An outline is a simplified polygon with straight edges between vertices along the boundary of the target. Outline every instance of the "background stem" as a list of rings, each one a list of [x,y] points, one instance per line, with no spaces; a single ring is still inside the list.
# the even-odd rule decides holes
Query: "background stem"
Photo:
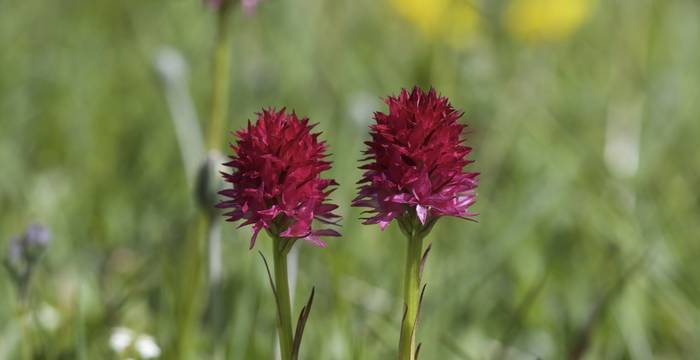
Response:
[[[420,277],[419,272],[422,253],[422,237],[413,235],[408,237],[407,252],[403,282],[405,311],[405,315],[402,324],[399,347],[399,359],[404,360],[408,359],[413,360],[415,355],[414,351],[415,337],[415,328],[417,319],[419,304],[419,297]]]
[[[290,360],[292,353],[293,336],[291,318],[291,308],[288,279],[287,256],[287,251],[285,248],[285,241],[278,237],[274,238],[274,263],[275,281],[278,310],[278,323],[280,350],[282,360]]]
[[[215,45],[213,53],[211,101],[210,118],[206,143],[208,148],[213,151],[220,149],[224,132],[224,125],[228,114],[229,102],[231,55],[230,22],[231,6],[223,6],[217,13],[217,24]],[[221,293],[222,265],[221,232],[218,215],[205,208],[207,227],[207,248],[208,264],[209,296],[212,308],[212,315],[213,327],[217,329],[217,322],[222,320],[221,308],[222,304]],[[214,357],[219,358],[223,350],[219,341],[214,342]]]
[[[217,26],[216,41],[213,56],[213,64],[211,98],[211,109],[209,126],[208,131],[207,144],[210,149],[218,149],[223,138],[223,131],[225,119],[227,116],[229,105],[229,84],[231,61],[230,21],[229,16],[231,7],[226,6],[217,13]]]
[[[208,221],[205,215],[199,215],[196,221],[195,232],[189,236],[183,245],[179,257],[183,260],[184,275],[177,288],[179,301],[176,305],[177,330],[172,358],[184,360],[189,359],[193,356],[194,352],[195,337],[198,333],[197,329],[199,316],[201,315],[201,306],[204,275],[202,262],[205,258],[203,245],[206,234]]]
[[[20,311],[19,311],[22,341],[21,342],[22,360],[29,360],[33,359],[33,348],[31,332],[30,327],[31,316],[31,312],[30,305],[28,299],[24,295],[20,301]]]

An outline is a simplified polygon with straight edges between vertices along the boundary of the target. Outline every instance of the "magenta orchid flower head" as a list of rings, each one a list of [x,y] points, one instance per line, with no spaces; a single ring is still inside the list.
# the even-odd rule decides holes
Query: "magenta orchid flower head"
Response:
[[[464,167],[474,161],[466,159],[472,148],[464,145],[463,132],[466,126],[457,122],[463,113],[454,109],[447,98],[439,96],[433,88],[426,92],[416,86],[412,91],[402,90],[399,96],[389,97],[385,101],[389,108],[388,113],[376,112],[374,116],[375,124],[370,126],[372,140],[366,141],[367,149],[364,153],[367,157],[361,161],[370,161],[361,167],[365,172],[359,183],[359,194],[353,201],[353,206],[369,208],[369,216],[363,219],[365,224],[378,224],[383,230],[393,219],[398,219],[404,228],[404,221],[431,227],[440,216],[450,216],[471,219],[476,215],[468,210],[475,201],[475,192],[478,182],[478,173],[465,171]],[[409,220],[418,218],[416,222]]]
[[[252,250],[259,232],[264,229],[276,236],[291,239],[303,239],[319,247],[325,246],[320,236],[341,236],[337,231],[328,228],[314,229],[311,224],[315,219],[324,224],[335,225],[340,217],[332,212],[338,207],[327,200],[330,193],[334,191],[337,184],[334,180],[322,178],[320,173],[331,168],[331,163],[326,160],[326,142],[318,140],[320,133],[311,133],[313,125],[309,125],[308,118],[299,119],[295,113],[282,110],[267,109],[257,114],[257,121],[253,124],[249,121],[246,128],[235,133],[237,141],[230,146],[234,153],[224,165],[233,169],[229,172],[222,172],[224,180],[232,186],[218,193],[226,198],[216,206],[230,211],[224,214],[231,223],[242,219],[241,226],[252,225],[253,234],[249,244]]]

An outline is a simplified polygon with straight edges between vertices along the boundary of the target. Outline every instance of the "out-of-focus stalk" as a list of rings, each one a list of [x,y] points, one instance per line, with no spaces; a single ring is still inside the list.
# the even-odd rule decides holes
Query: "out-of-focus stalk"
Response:
[[[204,299],[204,292],[208,293],[212,306],[211,319],[221,319],[220,282],[222,275],[220,220],[214,208],[218,188],[211,174],[216,173],[220,158],[218,151],[222,145],[224,126],[229,106],[229,86],[231,49],[230,20],[234,7],[228,1],[215,9],[216,23],[215,41],[212,53],[212,68],[209,121],[206,125],[206,141],[200,141],[201,136],[197,124],[191,124],[194,115],[189,117],[190,123],[178,117],[181,109],[175,106],[187,92],[168,94],[168,100],[171,105],[187,175],[193,190],[201,208],[201,215],[195,220],[195,232],[183,247],[181,255],[185,261],[182,265],[185,270],[182,286],[177,307],[177,327],[173,356],[180,359],[187,359],[191,357],[196,335],[196,330]],[[165,78],[166,88],[173,83],[170,68],[164,68],[162,55],[156,65]],[[201,143],[205,143],[208,154],[204,154]],[[203,281],[205,274],[208,280],[205,290]],[[189,139],[185,135],[191,135]]]
[[[27,360],[33,360],[33,348],[30,326],[31,312],[29,303],[27,299],[21,299],[19,314],[20,318],[21,334],[22,338],[21,345],[21,349],[22,359]]]
[[[196,330],[200,313],[201,301],[201,292],[203,276],[203,264],[204,256],[203,245],[206,234],[205,226],[207,223],[205,216],[199,215],[196,224],[195,233],[190,235],[182,248],[181,258],[185,261],[182,265],[185,270],[184,275],[178,288],[179,295],[176,307],[177,324],[176,335],[172,354],[173,358],[185,360],[192,358],[193,346],[197,332]]]
[[[210,149],[218,149],[223,138],[225,117],[227,116],[229,105],[229,83],[231,59],[230,18],[231,6],[223,6],[217,13],[217,28],[212,67],[212,78],[210,120],[208,131],[207,144]]]
[[[399,360],[413,360],[415,357],[415,332],[420,302],[420,296],[419,292],[420,284],[420,266],[422,255],[422,250],[423,236],[414,232],[411,234],[407,234],[407,248],[405,268],[403,278],[403,291],[405,312],[401,328],[399,348]]]
[[[212,59],[210,118],[208,126],[207,145],[211,152],[217,153],[222,144],[225,121],[228,115],[229,103],[230,71],[231,53],[230,16],[233,7],[229,4],[220,8],[216,14],[217,19],[216,26],[216,36]],[[220,217],[210,208],[205,208],[206,238],[208,262],[209,295],[212,307],[212,321],[218,321],[222,318],[220,294],[222,271],[221,236]],[[216,343],[214,347],[215,354],[219,353]]]
[[[33,275],[37,265],[47,248],[51,240],[51,234],[47,227],[40,224],[33,224],[28,226],[23,234],[12,238],[9,242],[6,257],[0,262],[7,270],[17,293],[18,308],[17,313],[21,334],[20,355],[22,359],[33,360],[33,341],[32,324],[31,291]]]
[[[30,298],[30,292],[32,276],[34,265],[32,264],[27,267],[26,273],[22,274],[21,286],[20,284],[18,294],[19,308],[18,313],[22,339],[21,342],[21,359],[26,360],[33,360],[33,348],[31,326],[32,311],[29,296]]]
[[[275,292],[278,310],[278,330],[281,358],[283,360],[291,360],[293,349],[293,338],[291,314],[291,307],[289,285],[287,261],[287,256],[289,252],[288,244],[289,240],[274,236],[273,245],[274,258]]]

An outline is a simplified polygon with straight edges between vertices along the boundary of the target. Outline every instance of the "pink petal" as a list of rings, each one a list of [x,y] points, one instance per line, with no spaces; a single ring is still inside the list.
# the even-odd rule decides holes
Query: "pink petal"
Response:
[[[304,238],[304,240],[305,240],[316,246],[321,248],[325,248],[327,246],[326,243],[321,240],[320,239],[318,236],[312,235],[310,235]]]
[[[428,209],[424,207],[421,205],[417,205],[416,208],[416,212],[419,219],[422,225],[425,225],[428,213]]]

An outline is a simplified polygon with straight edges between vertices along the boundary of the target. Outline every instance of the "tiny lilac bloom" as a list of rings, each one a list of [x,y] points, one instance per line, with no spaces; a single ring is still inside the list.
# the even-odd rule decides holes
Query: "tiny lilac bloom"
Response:
[[[30,224],[26,230],[23,239],[24,252],[29,261],[34,261],[42,254],[49,244],[51,240],[51,234],[47,227],[40,224]]]
[[[454,109],[447,98],[438,96],[432,87],[427,93],[416,87],[410,92],[403,89],[399,96],[385,99],[389,109],[388,113],[376,112],[374,116],[376,123],[371,126],[371,140],[366,142],[367,150],[363,153],[368,156],[362,161],[371,161],[360,168],[365,171],[359,183],[359,194],[353,201],[353,206],[369,208],[364,224],[379,224],[382,230],[394,219],[400,219],[407,215],[416,216],[423,226],[431,224],[441,216],[453,216],[471,220],[475,215],[468,210],[474,204],[478,173],[465,171],[464,167],[474,161],[466,159],[472,148],[464,145],[462,137],[465,126],[457,122],[463,113]]]
[[[246,14],[251,15],[253,14],[260,0],[241,0],[242,2],[242,6]]]
[[[243,220],[241,226],[252,225],[253,234],[249,244],[252,250],[259,232],[264,229],[282,238],[303,239],[317,246],[324,247],[325,243],[319,239],[323,236],[341,236],[333,229],[312,229],[312,220],[335,225],[339,217],[333,212],[338,206],[327,202],[327,198],[337,185],[334,180],[321,178],[321,173],[331,168],[331,163],[322,159],[327,158],[325,142],[318,139],[320,133],[312,133],[308,118],[299,119],[295,113],[286,113],[284,109],[278,111],[267,109],[257,114],[258,118],[254,125],[249,122],[247,128],[236,132],[237,142],[230,146],[234,153],[224,165],[233,169],[232,173],[222,172],[224,179],[233,187],[218,192],[226,198],[217,207],[231,210],[223,215],[231,222]]]
[[[33,224],[28,226],[23,234],[12,238],[9,243],[7,253],[3,262],[9,272],[19,291],[21,297],[26,297],[29,287],[31,276],[35,267],[43,254],[49,245],[51,240],[51,233],[45,226],[38,224]]]
[[[12,238],[10,242],[6,261],[10,264],[18,267],[22,262],[32,266],[44,252],[51,240],[51,233],[45,226],[38,224],[30,224],[22,235]]]
[[[249,15],[253,14],[260,0],[240,0],[243,9],[245,13]],[[205,0],[206,4],[213,9],[217,9],[217,10],[229,5],[232,0]]]

